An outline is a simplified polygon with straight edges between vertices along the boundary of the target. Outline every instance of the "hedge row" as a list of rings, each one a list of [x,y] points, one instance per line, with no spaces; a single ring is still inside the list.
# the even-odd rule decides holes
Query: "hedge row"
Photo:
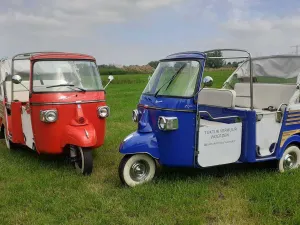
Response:
[[[141,74],[141,72],[137,71],[127,71],[120,69],[99,69],[100,74],[103,75],[118,75],[133,74]],[[147,74],[146,72],[145,74]]]

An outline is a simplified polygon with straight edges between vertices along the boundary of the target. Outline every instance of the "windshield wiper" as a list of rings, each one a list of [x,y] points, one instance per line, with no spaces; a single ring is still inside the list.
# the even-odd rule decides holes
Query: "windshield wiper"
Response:
[[[86,92],[86,89],[76,86],[72,85],[74,86],[69,86],[69,88],[74,90],[73,87],[78,89],[83,92]]]
[[[157,95],[166,84],[168,84],[167,88],[166,89],[168,88],[173,81],[186,65],[187,64],[185,64],[181,66],[176,73],[172,76],[170,80],[165,83],[158,89],[154,95],[154,97],[157,97]]]
[[[47,86],[46,88],[61,87],[67,87],[71,88],[72,87],[76,88],[84,92],[86,92],[86,89],[76,86],[73,84],[59,84],[57,85]],[[71,89],[75,90],[73,88]]]
[[[71,84],[59,84],[57,85],[53,85],[45,87],[48,88],[59,87],[63,87],[66,86],[69,87],[67,86],[72,87],[75,85]]]

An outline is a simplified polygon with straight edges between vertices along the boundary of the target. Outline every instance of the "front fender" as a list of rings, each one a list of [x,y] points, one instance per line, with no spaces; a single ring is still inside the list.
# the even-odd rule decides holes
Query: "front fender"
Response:
[[[120,153],[125,154],[132,154],[143,153],[151,155],[154,159],[159,159],[160,157],[157,141],[156,137],[155,137],[154,133],[143,133],[135,132],[127,136],[121,144],[119,149]]]
[[[289,145],[293,143],[300,144],[300,136],[299,134],[295,134],[295,135],[290,136],[284,143],[282,147],[279,150],[276,156],[279,160],[281,158],[285,150]]]
[[[88,124],[88,125],[81,126],[77,126],[67,125],[63,133],[61,141],[61,147],[63,147],[68,144],[74,145],[82,147],[91,147],[95,146],[97,142],[97,138],[95,129],[93,125],[92,124]]]

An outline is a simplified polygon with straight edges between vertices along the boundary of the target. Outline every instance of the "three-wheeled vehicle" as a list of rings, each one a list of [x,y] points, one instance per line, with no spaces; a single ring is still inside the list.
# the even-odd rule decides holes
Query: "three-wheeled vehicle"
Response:
[[[228,52],[233,51],[246,54],[242,56],[228,57],[210,57],[215,50],[204,52],[184,52],[171,55],[160,61],[158,66],[142,94],[137,109],[133,111],[133,120],[138,123],[138,130],[126,137],[120,146],[119,152],[125,155],[119,166],[119,175],[122,182],[129,186],[134,186],[152,180],[155,175],[158,165],[170,167],[188,167],[203,168],[234,163],[251,163],[277,159],[280,172],[299,167],[300,161],[300,104],[299,100],[300,72],[300,57],[296,55],[282,55],[254,58],[246,51],[235,49],[220,49],[216,51]],[[242,59],[241,64],[226,81],[221,89],[209,88],[214,80],[208,76],[202,78],[206,60],[227,59]]]
[[[69,155],[77,171],[87,176],[92,173],[93,165],[92,150],[100,146],[104,143],[105,131],[105,118],[109,116],[109,108],[105,102],[105,93],[94,57],[88,55],[71,53],[57,52],[36,52],[32,53],[19,54],[10,59],[2,59],[0,62],[0,82],[1,86],[0,91],[1,102],[0,109],[0,118],[1,130],[6,142],[7,148],[14,148],[17,144],[26,146],[40,154],[60,154],[65,153]]]

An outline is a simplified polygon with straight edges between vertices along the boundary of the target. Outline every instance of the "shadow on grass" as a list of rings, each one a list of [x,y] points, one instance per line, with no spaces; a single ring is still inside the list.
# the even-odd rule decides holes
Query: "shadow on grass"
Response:
[[[15,157],[19,159],[23,162],[27,162],[33,165],[38,164],[43,166],[44,167],[50,167],[60,169],[58,168],[63,168],[67,165],[71,166],[71,163],[69,159],[66,154],[39,154],[36,152],[25,146],[19,145],[18,145],[13,148],[15,149],[8,150],[6,151],[10,151],[10,155],[11,157]],[[5,144],[1,143],[1,147],[6,148]]]
[[[171,168],[163,167],[159,172],[157,180],[185,180],[188,178],[194,179],[198,177],[213,177],[220,178],[230,176],[245,176],[249,174],[256,173],[276,173],[277,165],[277,161],[266,161],[268,162],[251,163],[247,163],[233,164],[218,166],[207,168]]]
[[[201,178],[207,178],[211,177],[220,178],[231,176],[245,176],[250,175],[254,173],[276,173],[277,161],[267,161],[267,162],[235,164],[226,165],[200,169],[198,168],[171,168],[163,167],[160,169],[156,181],[166,181],[183,180]],[[11,156],[19,158],[22,161],[38,167],[49,168],[54,169],[58,171],[62,171],[66,169],[72,171],[73,169],[72,165],[69,159],[66,154],[58,155],[53,155],[39,154],[26,147],[22,146],[18,146],[17,149],[11,151]],[[114,167],[114,169],[118,170],[118,162]],[[95,160],[97,158],[97,154],[93,154]],[[1,143],[2,146],[6,144]]]

